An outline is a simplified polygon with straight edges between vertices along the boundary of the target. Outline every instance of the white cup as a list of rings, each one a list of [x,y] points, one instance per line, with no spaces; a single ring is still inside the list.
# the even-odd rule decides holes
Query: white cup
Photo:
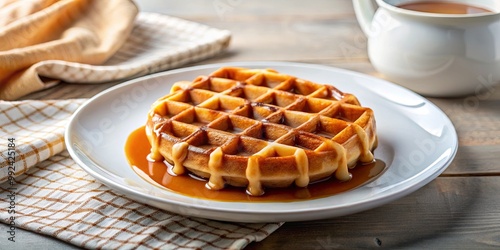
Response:
[[[368,36],[368,52],[369,58],[376,70],[383,74],[384,78],[403,86],[425,96],[442,97],[453,97],[477,94],[478,95],[486,91],[492,91],[495,85],[500,82],[500,0],[433,0],[435,1],[460,3],[483,8],[493,12],[470,14],[442,14],[414,11],[397,7],[402,4],[417,2],[419,0],[375,0],[376,6],[369,0],[353,0],[353,4],[358,21],[363,31]]]

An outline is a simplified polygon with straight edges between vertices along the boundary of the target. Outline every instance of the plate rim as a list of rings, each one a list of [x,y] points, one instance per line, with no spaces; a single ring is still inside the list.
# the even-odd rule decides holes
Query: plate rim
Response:
[[[213,208],[194,203],[192,204],[187,204],[174,200],[165,201],[163,198],[152,195],[139,192],[139,190],[125,186],[113,179],[108,178],[97,172],[101,171],[113,178],[113,174],[108,172],[96,163],[92,162],[95,166],[89,166],[83,161],[79,157],[72,145],[71,129],[80,113],[90,104],[103,96],[125,87],[163,76],[182,73],[199,70],[227,66],[243,67],[248,65],[274,67],[296,67],[312,69],[321,69],[330,71],[334,71],[339,74],[350,75],[371,80],[375,80],[406,92],[424,101],[426,105],[430,105],[441,117],[445,119],[446,125],[451,131],[453,141],[453,145],[449,145],[452,149],[446,157],[446,161],[442,163],[438,170],[429,175],[424,180],[417,183],[398,190],[397,192],[392,191],[380,195],[334,207],[337,210],[343,210],[347,209],[350,211],[338,212],[333,217],[341,216],[371,209],[403,197],[419,189],[429,183],[446,170],[453,160],[458,150],[458,138],[455,127],[447,115],[436,105],[425,98],[403,87],[379,78],[362,73],[340,68],[318,64],[295,62],[271,61],[240,61],[236,62],[227,62],[199,65],[175,69],[156,73],[132,79],[116,85],[104,90],[90,98],[79,107],[72,115],[67,125],[64,136],[66,147],[71,157],[77,164],[81,168],[101,183],[122,194],[124,194],[129,198],[134,198],[129,196],[142,196],[155,202],[164,203],[170,203],[167,205],[185,206],[202,211],[218,213],[221,212],[233,214],[258,215],[266,215],[264,220],[253,219],[247,221],[243,218],[236,219],[224,218],[221,220],[237,222],[274,222],[282,221],[279,216],[276,220],[269,220],[267,217],[286,214],[289,217],[306,212],[328,212],[329,208],[317,207],[300,208],[285,212],[272,210],[258,211],[253,211],[247,210],[243,211],[233,208],[221,207]],[[210,219],[221,219],[220,216],[209,215],[200,217]],[[285,221],[302,221],[305,219],[295,218],[291,218]],[[211,202],[223,204],[228,202],[218,201],[211,201]],[[427,172],[430,170],[419,171],[419,175]],[[97,171],[92,167],[98,167]],[[300,202],[309,202],[307,201],[297,201]]]

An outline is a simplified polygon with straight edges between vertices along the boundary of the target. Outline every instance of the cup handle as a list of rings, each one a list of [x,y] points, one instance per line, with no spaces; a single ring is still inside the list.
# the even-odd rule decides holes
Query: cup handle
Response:
[[[353,5],[356,17],[360,26],[362,30],[365,34],[366,35],[370,34],[370,28],[376,9],[374,2],[371,0],[353,0]]]

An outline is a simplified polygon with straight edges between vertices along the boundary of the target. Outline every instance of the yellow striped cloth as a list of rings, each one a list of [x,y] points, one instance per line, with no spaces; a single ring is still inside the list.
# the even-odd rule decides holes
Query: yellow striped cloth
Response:
[[[25,95],[54,85],[60,82],[81,83],[100,83],[127,79],[168,69],[199,60],[218,54],[228,46],[231,36],[229,31],[214,28],[201,24],[169,16],[153,13],[140,13],[132,0],[83,1],[77,0],[0,0],[0,100],[15,100]]]

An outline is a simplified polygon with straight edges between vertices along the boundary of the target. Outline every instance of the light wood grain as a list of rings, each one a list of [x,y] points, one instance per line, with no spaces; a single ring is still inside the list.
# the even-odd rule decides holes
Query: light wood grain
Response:
[[[500,186],[500,86],[484,93],[467,97],[450,99],[428,98],[447,114],[456,127],[460,146],[456,157],[448,168],[441,176],[419,190],[401,199],[369,211],[343,217],[317,221],[287,223],[260,243],[251,244],[247,249],[322,249],[383,248],[447,249],[500,248],[500,199],[498,194]],[[303,62],[334,66],[381,77],[372,66],[367,57],[366,38],[362,33],[356,21],[350,0],[278,1],[266,1],[218,0],[210,1],[138,0],[141,10],[159,12],[206,24],[217,28],[230,30],[234,36],[229,49],[223,54],[191,65],[223,62],[267,60]],[[25,99],[59,99],[89,97],[118,83],[88,86],[65,84],[25,97]]]
[[[384,247],[390,249],[406,247],[421,249],[454,249],[495,248],[500,247],[498,236],[500,232],[500,218],[498,208],[497,192],[500,188],[500,177],[495,177],[442,177],[425,186],[413,194],[384,206],[361,213],[328,220],[306,222],[288,223],[262,242],[253,244],[247,249],[331,249],[338,248],[343,249]]]

